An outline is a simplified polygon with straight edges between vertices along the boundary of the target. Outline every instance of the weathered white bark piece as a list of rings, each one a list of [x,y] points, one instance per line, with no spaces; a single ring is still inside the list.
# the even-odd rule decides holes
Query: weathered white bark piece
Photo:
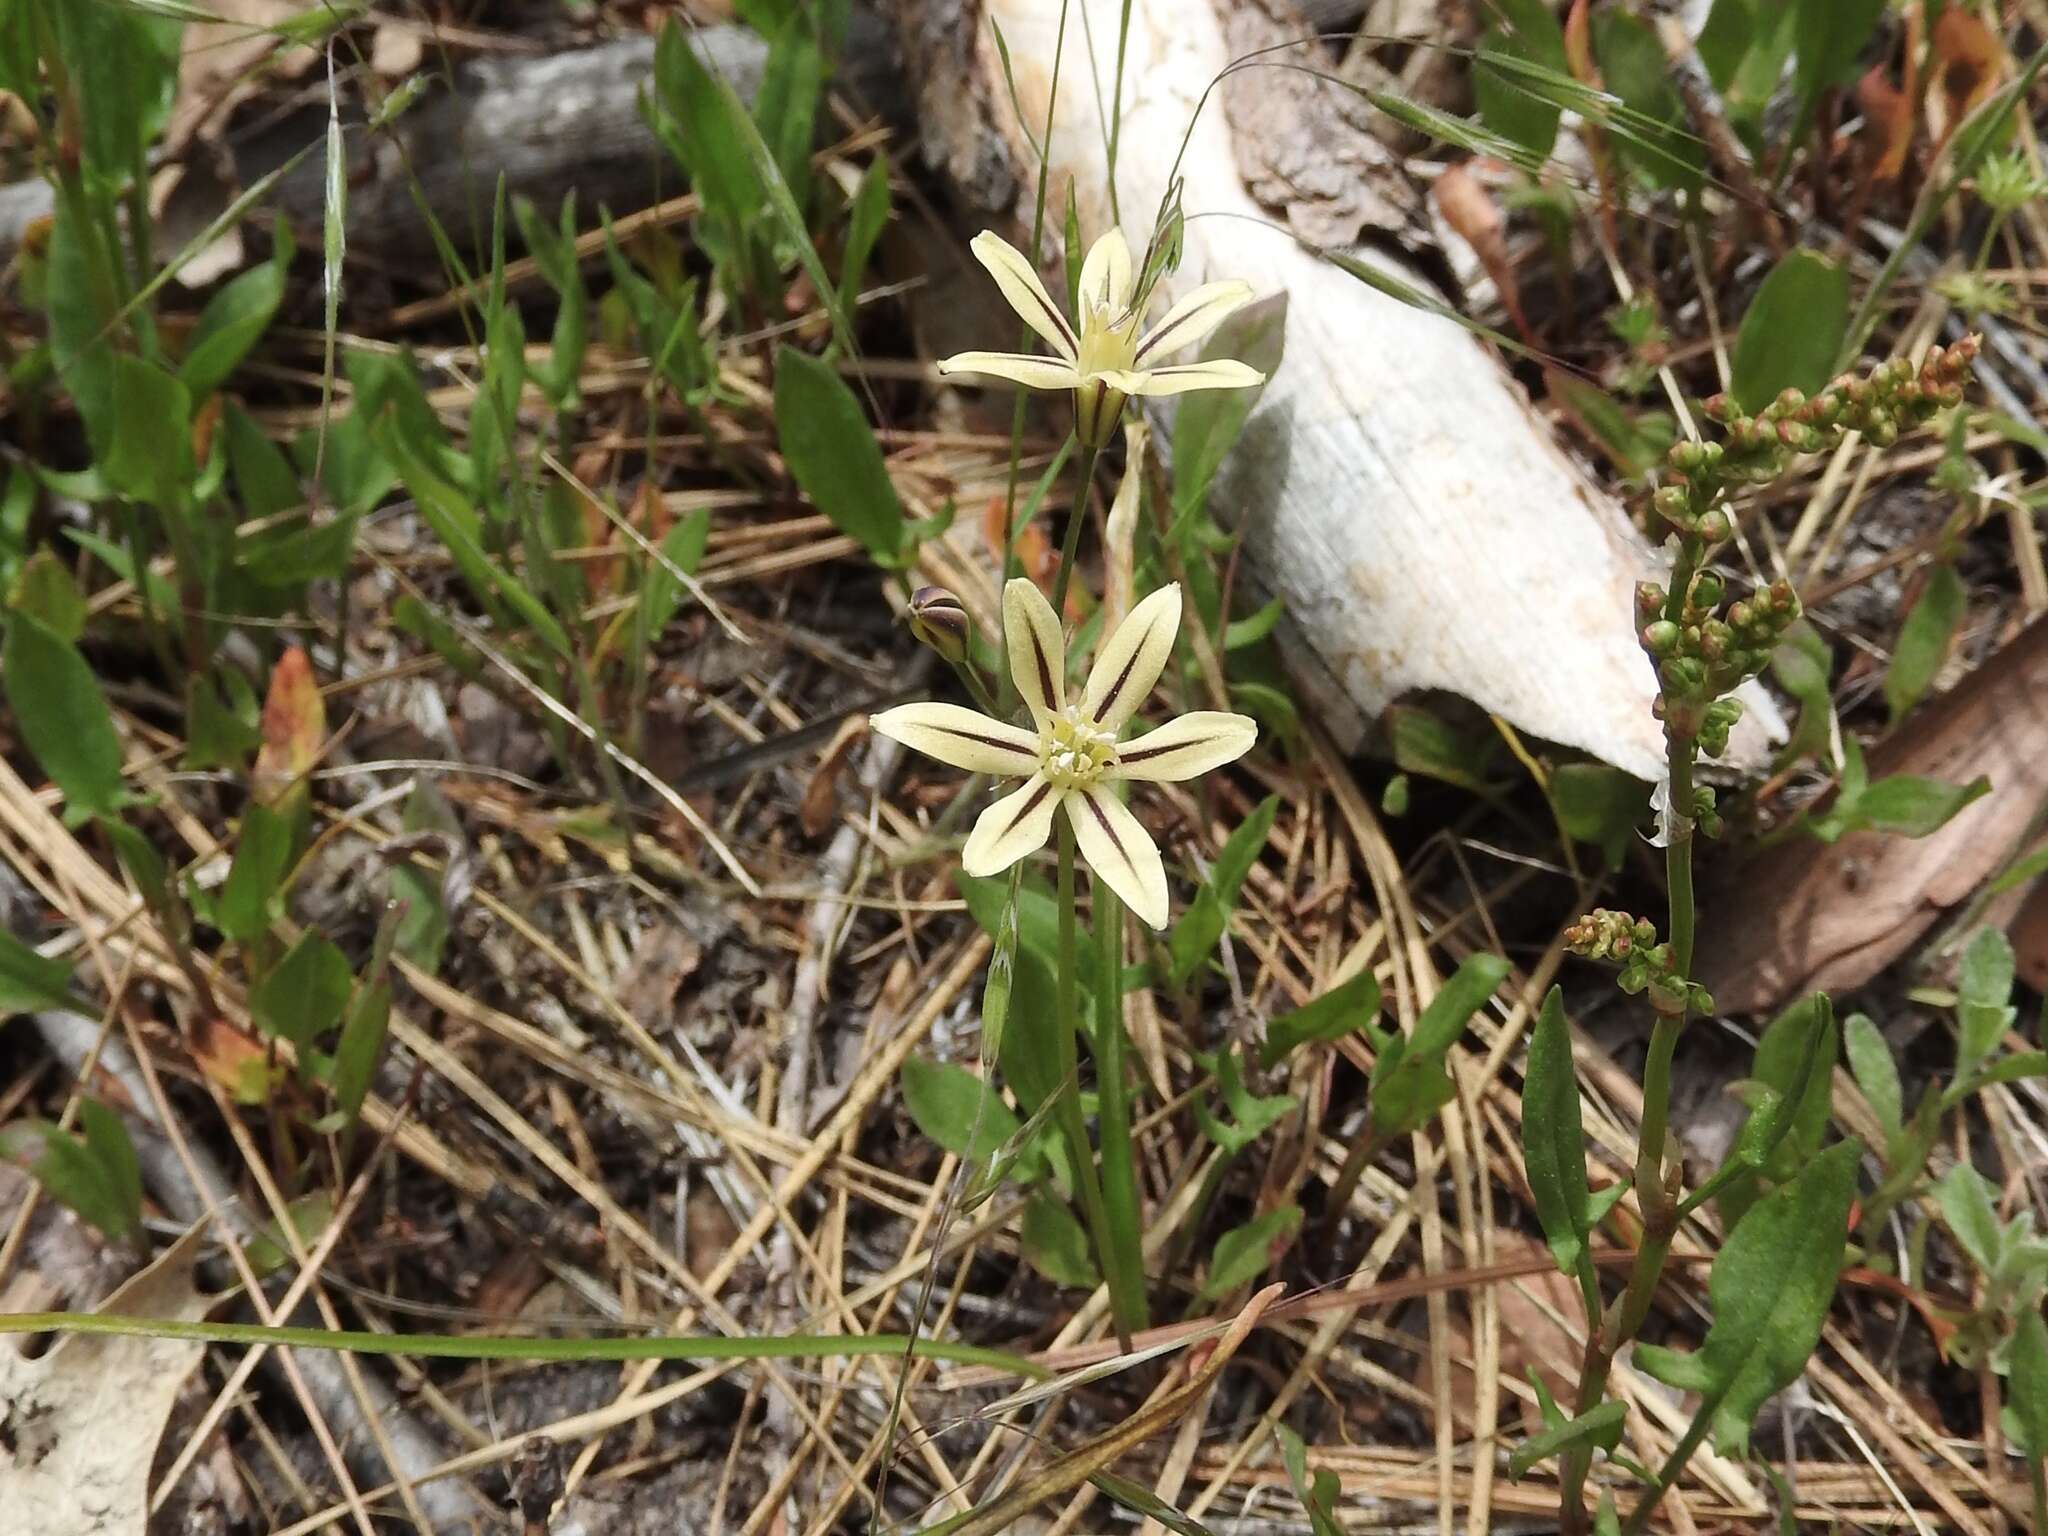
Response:
[[[1618,509],[1571,464],[1490,353],[1460,327],[1384,296],[1306,251],[1278,226],[1301,211],[1261,207],[1247,190],[1242,167],[1271,187],[1272,149],[1236,143],[1219,91],[1202,109],[1182,160],[1185,256],[1169,292],[1228,276],[1289,295],[1285,359],[1216,487],[1218,511],[1243,529],[1254,580],[1286,599],[1282,638],[1304,694],[1347,746],[1355,746],[1386,703],[1411,690],[1444,689],[1467,697],[1527,732],[1586,751],[1647,779],[1661,775],[1662,735],[1652,718],[1653,672],[1634,642],[1632,588],[1658,562]],[[1062,0],[900,0],[903,43],[926,134],[966,199],[1028,231],[1034,162],[1010,103],[991,20],[1008,43],[1018,102],[1035,133],[1045,124]],[[1117,188],[1125,233],[1142,249],[1202,93],[1277,10],[1270,0],[1135,0],[1127,43]],[[1053,210],[1063,209],[1070,176],[1087,237],[1111,218],[1102,118],[1112,87],[1121,0],[1071,0],[1050,143]],[[1285,131],[1269,108],[1237,114],[1265,136]],[[1312,187],[1318,229],[1327,228],[1327,189]],[[1009,345],[1007,315],[985,345]],[[1428,289],[1420,273],[1399,268],[1401,280]]]

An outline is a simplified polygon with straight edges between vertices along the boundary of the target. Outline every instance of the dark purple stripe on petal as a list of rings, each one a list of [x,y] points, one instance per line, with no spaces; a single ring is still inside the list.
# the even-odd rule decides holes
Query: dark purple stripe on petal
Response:
[[[1095,713],[1098,719],[1105,717],[1111,713],[1121,694],[1128,685],[1139,658],[1143,653],[1152,635],[1149,628],[1133,648],[1122,670],[1095,708]],[[1156,619],[1151,622],[1156,626]]]
[[[1135,876],[1136,868],[1132,855],[1093,795],[1083,795],[1083,799],[1097,826],[1122,858],[1126,867]]]
[[[1035,289],[1028,284],[1024,284],[1025,289],[1037,306],[1054,327],[1065,339],[1076,357],[1078,356],[1078,342],[1066,318]]]
[[[1148,761],[1181,752],[1202,749],[1224,739],[1220,734],[1209,737],[1177,742],[1155,747],[1146,747],[1142,740],[1133,746],[1120,750],[1118,757],[1119,762],[1126,765]]]
[[[1003,828],[999,836],[1006,836],[1015,829],[1042,804],[1046,796],[1052,792],[1053,785],[1046,781],[1039,781],[1036,792],[1026,799],[1008,825]]]
[[[1029,629],[1029,637],[1039,677],[1039,681],[1046,707],[1050,709],[1056,705],[1058,697],[1054,684],[1053,671],[1050,658],[1043,646],[1036,627],[1032,625]]]
[[[997,737],[948,726],[926,725],[926,729],[962,740],[1026,756],[1030,755],[1027,749],[1017,743]]]

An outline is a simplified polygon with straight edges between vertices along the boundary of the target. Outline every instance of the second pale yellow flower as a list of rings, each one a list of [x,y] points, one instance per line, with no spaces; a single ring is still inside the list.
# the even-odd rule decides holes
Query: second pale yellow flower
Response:
[[[1158,590],[1139,603],[1102,645],[1078,698],[1070,700],[1066,680],[1066,642],[1054,610],[1031,581],[1019,577],[1004,592],[1005,639],[1014,680],[1032,718],[1028,729],[961,706],[936,702],[901,705],[872,718],[874,729],[930,756],[962,769],[1024,779],[1022,786],[983,810],[968,839],[961,862],[969,875],[993,876],[1045,845],[1062,810],[1073,826],[1078,849],[1096,875],[1153,929],[1165,927],[1169,905],[1163,864],[1156,844],[1114,789],[1119,781],[1171,782],[1189,779],[1241,757],[1256,742],[1256,724],[1246,716],[1214,710],[1186,713],[1130,742],[1119,742],[1121,731],[1150,693],[1172,654],[1183,607],[1178,584]]]

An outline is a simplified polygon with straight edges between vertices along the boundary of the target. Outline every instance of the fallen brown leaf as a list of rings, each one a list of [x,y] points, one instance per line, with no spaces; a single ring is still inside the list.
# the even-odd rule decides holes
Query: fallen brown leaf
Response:
[[[281,40],[271,31],[305,10],[303,0],[210,0],[209,8],[220,20],[187,25],[183,35],[175,103],[168,121],[162,148],[166,158],[180,153],[195,140],[217,139],[233,106],[258,92],[268,74],[295,79],[320,58],[318,51],[305,46],[289,48],[272,60]]]
[[[1934,83],[1938,86],[1943,114],[1941,136],[1951,133],[1988,96],[1996,85],[2003,48],[1997,36],[1972,12],[1958,6],[1946,6],[1934,25],[1931,37],[1935,62]]]
[[[1506,246],[1506,222],[1491,192],[1476,177],[1468,164],[1457,164],[1444,171],[1435,182],[1431,194],[1446,224],[1469,244],[1500,295],[1518,334],[1527,342],[1534,339],[1521,307],[1517,277]]]
[[[1905,89],[1891,83],[1888,65],[1880,61],[1863,76],[1856,87],[1856,101],[1864,117],[1865,157],[1870,182],[1895,181],[1903,172],[1913,136],[1913,125],[1911,65]]]
[[[1931,836],[1919,840],[1864,831],[1824,847],[1801,835],[1776,845],[1716,882],[1703,907],[1700,974],[1722,1011],[1741,1013],[1770,1009],[1805,991],[1854,988],[1900,957],[1939,919],[2009,861],[2048,795],[2048,618],[2039,619],[1954,689],[1916,711],[1868,756],[1870,779],[1910,773],[1959,784],[1987,775],[1993,788]]]
[[[67,1334],[45,1355],[30,1359],[11,1347],[0,1347],[0,1427],[10,1454],[0,1488],[7,1528],[47,1536],[143,1536],[147,1526],[148,1476],[175,1399],[205,1350],[201,1342],[136,1336]],[[196,1228],[110,1297],[101,1312],[190,1321],[203,1316],[214,1302],[194,1285],[193,1272],[202,1237]]]
[[[852,747],[868,733],[866,717],[857,715],[846,718],[824,751],[808,783],[799,807],[799,821],[807,837],[818,838],[837,818],[839,802],[838,784]]]

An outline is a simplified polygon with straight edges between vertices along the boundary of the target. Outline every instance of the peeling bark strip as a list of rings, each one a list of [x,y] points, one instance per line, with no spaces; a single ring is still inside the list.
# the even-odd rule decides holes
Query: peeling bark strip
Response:
[[[1285,360],[1213,490],[1212,505],[1244,531],[1251,576],[1286,602],[1279,634],[1307,703],[1352,748],[1389,701],[1412,690],[1445,689],[1466,696],[1532,734],[1583,749],[1648,779],[1661,776],[1662,736],[1650,713],[1654,675],[1635,643],[1631,589],[1656,563],[1621,511],[1569,462],[1492,356],[1459,327],[1396,302],[1309,254],[1286,231],[1329,242],[1407,233],[1418,200],[1384,150],[1355,122],[1356,98],[1291,70],[1253,68],[1234,74],[1197,120],[1184,163],[1185,257],[1168,297],[1228,276],[1289,296]],[[1024,120],[1042,131],[1052,84],[1060,0],[892,0],[927,152],[975,214],[1028,235],[1036,162],[1011,106],[991,23],[1007,40]],[[1125,233],[1142,244],[1203,91],[1232,58],[1279,38],[1308,35],[1281,0],[1134,0],[1127,46],[1117,188]],[[1054,177],[1047,206],[1063,209],[1071,176],[1085,236],[1103,228],[1111,211],[1099,104],[1110,100],[1122,0],[1071,0],[1050,148]],[[1420,273],[1392,263],[1403,281],[1428,289]]]

